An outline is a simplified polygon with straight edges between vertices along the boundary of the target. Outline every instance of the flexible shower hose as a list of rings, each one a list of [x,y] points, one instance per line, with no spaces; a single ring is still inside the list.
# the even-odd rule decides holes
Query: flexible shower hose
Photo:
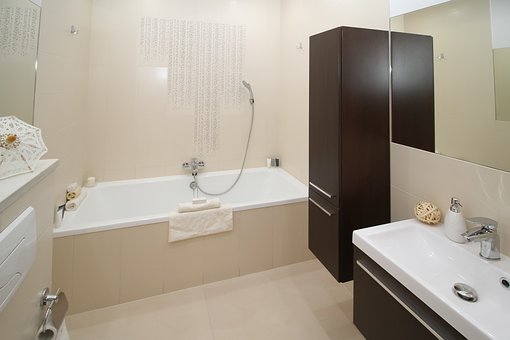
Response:
[[[197,180],[197,175],[193,175],[194,179],[194,181],[196,184],[198,189],[203,193],[207,195],[213,196],[217,196],[222,195],[228,192],[233,189],[239,180],[243,172],[245,165],[248,150],[252,132],[254,119],[254,100],[250,98],[251,112],[251,120],[250,127],[249,131],[243,159],[241,168],[237,177],[231,186],[229,187],[224,191],[217,193],[213,193],[205,191],[199,184]]]

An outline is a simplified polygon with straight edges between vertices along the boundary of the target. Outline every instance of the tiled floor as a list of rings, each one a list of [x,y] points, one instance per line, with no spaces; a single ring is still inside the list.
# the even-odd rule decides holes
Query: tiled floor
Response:
[[[80,314],[73,315],[67,318],[67,323],[72,340],[89,339],[99,340],[134,339],[213,339],[217,340],[272,339],[304,339],[308,340],[333,339],[364,339],[352,322],[352,284],[338,284],[317,260],[313,260],[271,270],[140,300]]]

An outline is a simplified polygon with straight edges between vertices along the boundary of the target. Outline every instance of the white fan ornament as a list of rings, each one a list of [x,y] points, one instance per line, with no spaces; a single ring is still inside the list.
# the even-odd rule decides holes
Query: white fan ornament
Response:
[[[43,141],[40,129],[29,124],[13,116],[8,116],[4,117],[0,117],[0,179],[6,178],[16,175],[33,171],[38,160],[48,151]]]

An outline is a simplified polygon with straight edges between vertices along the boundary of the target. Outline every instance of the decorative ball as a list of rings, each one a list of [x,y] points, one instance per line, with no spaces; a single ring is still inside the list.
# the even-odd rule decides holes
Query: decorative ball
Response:
[[[414,211],[416,216],[418,220],[424,223],[433,225],[439,223],[441,219],[441,212],[437,206],[429,202],[419,202],[415,207]]]

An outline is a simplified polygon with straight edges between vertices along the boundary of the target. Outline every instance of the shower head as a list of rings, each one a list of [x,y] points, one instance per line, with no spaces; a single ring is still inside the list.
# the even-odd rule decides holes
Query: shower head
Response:
[[[250,83],[249,83],[244,80],[243,79],[242,83],[245,88],[249,91],[250,95],[250,103],[253,104],[254,102],[254,98],[252,89]]]

